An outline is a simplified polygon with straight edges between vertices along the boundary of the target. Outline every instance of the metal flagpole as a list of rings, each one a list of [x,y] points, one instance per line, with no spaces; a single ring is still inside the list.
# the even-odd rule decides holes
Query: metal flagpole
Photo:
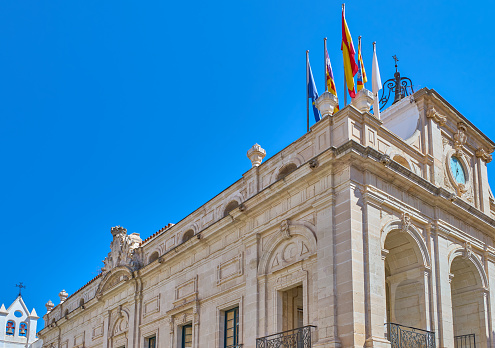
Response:
[[[308,93],[309,79],[309,50],[307,50],[306,53],[306,93],[307,119],[307,132],[309,132],[309,97]]]
[[[346,76],[345,65],[345,61],[344,64],[344,108],[347,104],[347,89]],[[345,17],[345,3],[343,3],[342,6],[342,21],[344,21]],[[343,26],[343,23],[342,24]],[[343,34],[344,36],[344,33]],[[343,38],[342,39],[343,41]]]
[[[326,59],[327,49],[327,45],[326,43],[327,39],[325,36],[324,41],[324,71],[325,75],[324,78],[325,88],[324,90],[325,92],[328,91],[327,78],[327,68]]]

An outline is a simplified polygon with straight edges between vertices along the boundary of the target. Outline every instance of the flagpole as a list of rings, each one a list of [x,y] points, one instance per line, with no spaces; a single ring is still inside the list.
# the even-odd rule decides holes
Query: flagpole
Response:
[[[344,108],[347,104],[347,87],[345,71],[345,61],[344,63]],[[342,6],[342,13],[343,19],[341,20],[344,20],[345,16],[345,3],[343,3]],[[342,25],[344,25],[343,22]]]
[[[325,92],[328,91],[327,78],[327,67],[326,63],[327,45],[327,39],[325,36],[324,41],[324,75],[325,73],[324,80],[325,88],[324,90]]]
[[[307,119],[307,132],[309,132],[309,97],[308,93],[309,79],[309,50],[307,50],[306,53],[306,93]]]

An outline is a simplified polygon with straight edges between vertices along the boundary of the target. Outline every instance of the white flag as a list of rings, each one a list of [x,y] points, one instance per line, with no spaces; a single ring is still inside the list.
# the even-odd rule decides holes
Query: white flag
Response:
[[[373,52],[372,75],[372,92],[374,96],[374,104],[373,108],[375,117],[379,118],[380,120],[380,113],[378,96],[379,90],[383,89],[382,88],[382,84],[379,69],[376,53],[376,42],[374,42],[373,45]]]

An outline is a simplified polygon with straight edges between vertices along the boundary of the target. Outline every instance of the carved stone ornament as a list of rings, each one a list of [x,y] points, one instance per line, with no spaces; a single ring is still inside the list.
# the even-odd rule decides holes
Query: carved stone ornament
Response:
[[[403,232],[407,232],[411,225],[411,218],[409,213],[405,213],[405,211],[402,215],[402,230]]]
[[[457,126],[458,127],[458,131],[453,135],[454,141],[454,147],[456,151],[457,154],[460,154],[464,145],[465,145],[467,138],[466,132],[467,128],[466,124],[462,122],[459,122]]]
[[[438,113],[434,107],[432,107],[428,109],[426,114],[427,116],[427,118],[431,118],[437,123],[441,126],[444,126],[446,123],[446,117]]]
[[[247,155],[247,156],[250,160],[252,164],[252,167],[256,167],[260,166],[263,159],[266,155],[266,151],[260,145],[256,143],[252,148],[248,150]]]
[[[470,242],[465,242],[464,247],[465,248],[464,253],[464,257],[465,259],[469,259],[471,257],[472,253],[472,246]]]
[[[284,239],[290,239],[291,237],[289,229],[289,225],[290,221],[287,219],[288,220],[283,220],[280,225],[280,232],[282,235]]]
[[[111,250],[103,261],[104,265],[102,269],[103,272],[107,272],[118,266],[127,266],[134,270],[138,269],[141,266],[137,255],[135,252],[142,240],[137,233],[133,233],[127,236],[127,230],[121,226],[111,227],[111,232],[113,236],[113,239],[110,245]]]
[[[487,163],[491,162],[492,158],[492,155],[487,152],[484,148],[481,148],[476,151],[476,157],[480,158]]]
[[[316,168],[319,166],[319,163],[317,159],[315,158],[314,158],[309,161],[309,166],[311,169],[315,169]]]
[[[455,202],[457,200],[458,196],[454,193],[449,193],[451,194],[447,197],[451,202]]]
[[[385,165],[388,165],[391,161],[390,156],[386,154],[383,154],[380,158],[380,162]]]

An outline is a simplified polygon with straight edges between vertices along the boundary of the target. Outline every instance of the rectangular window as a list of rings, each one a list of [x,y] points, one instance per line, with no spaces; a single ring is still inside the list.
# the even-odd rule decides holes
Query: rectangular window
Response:
[[[225,312],[225,335],[224,346],[225,348],[236,347],[239,342],[238,335],[239,337],[239,308],[237,307],[232,309]]]
[[[189,325],[184,325],[182,328],[182,348],[185,348],[192,347],[192,324],[187,324]]]
[[[148,348],[156,348],[156,338],[155,336],[148,338]]]

